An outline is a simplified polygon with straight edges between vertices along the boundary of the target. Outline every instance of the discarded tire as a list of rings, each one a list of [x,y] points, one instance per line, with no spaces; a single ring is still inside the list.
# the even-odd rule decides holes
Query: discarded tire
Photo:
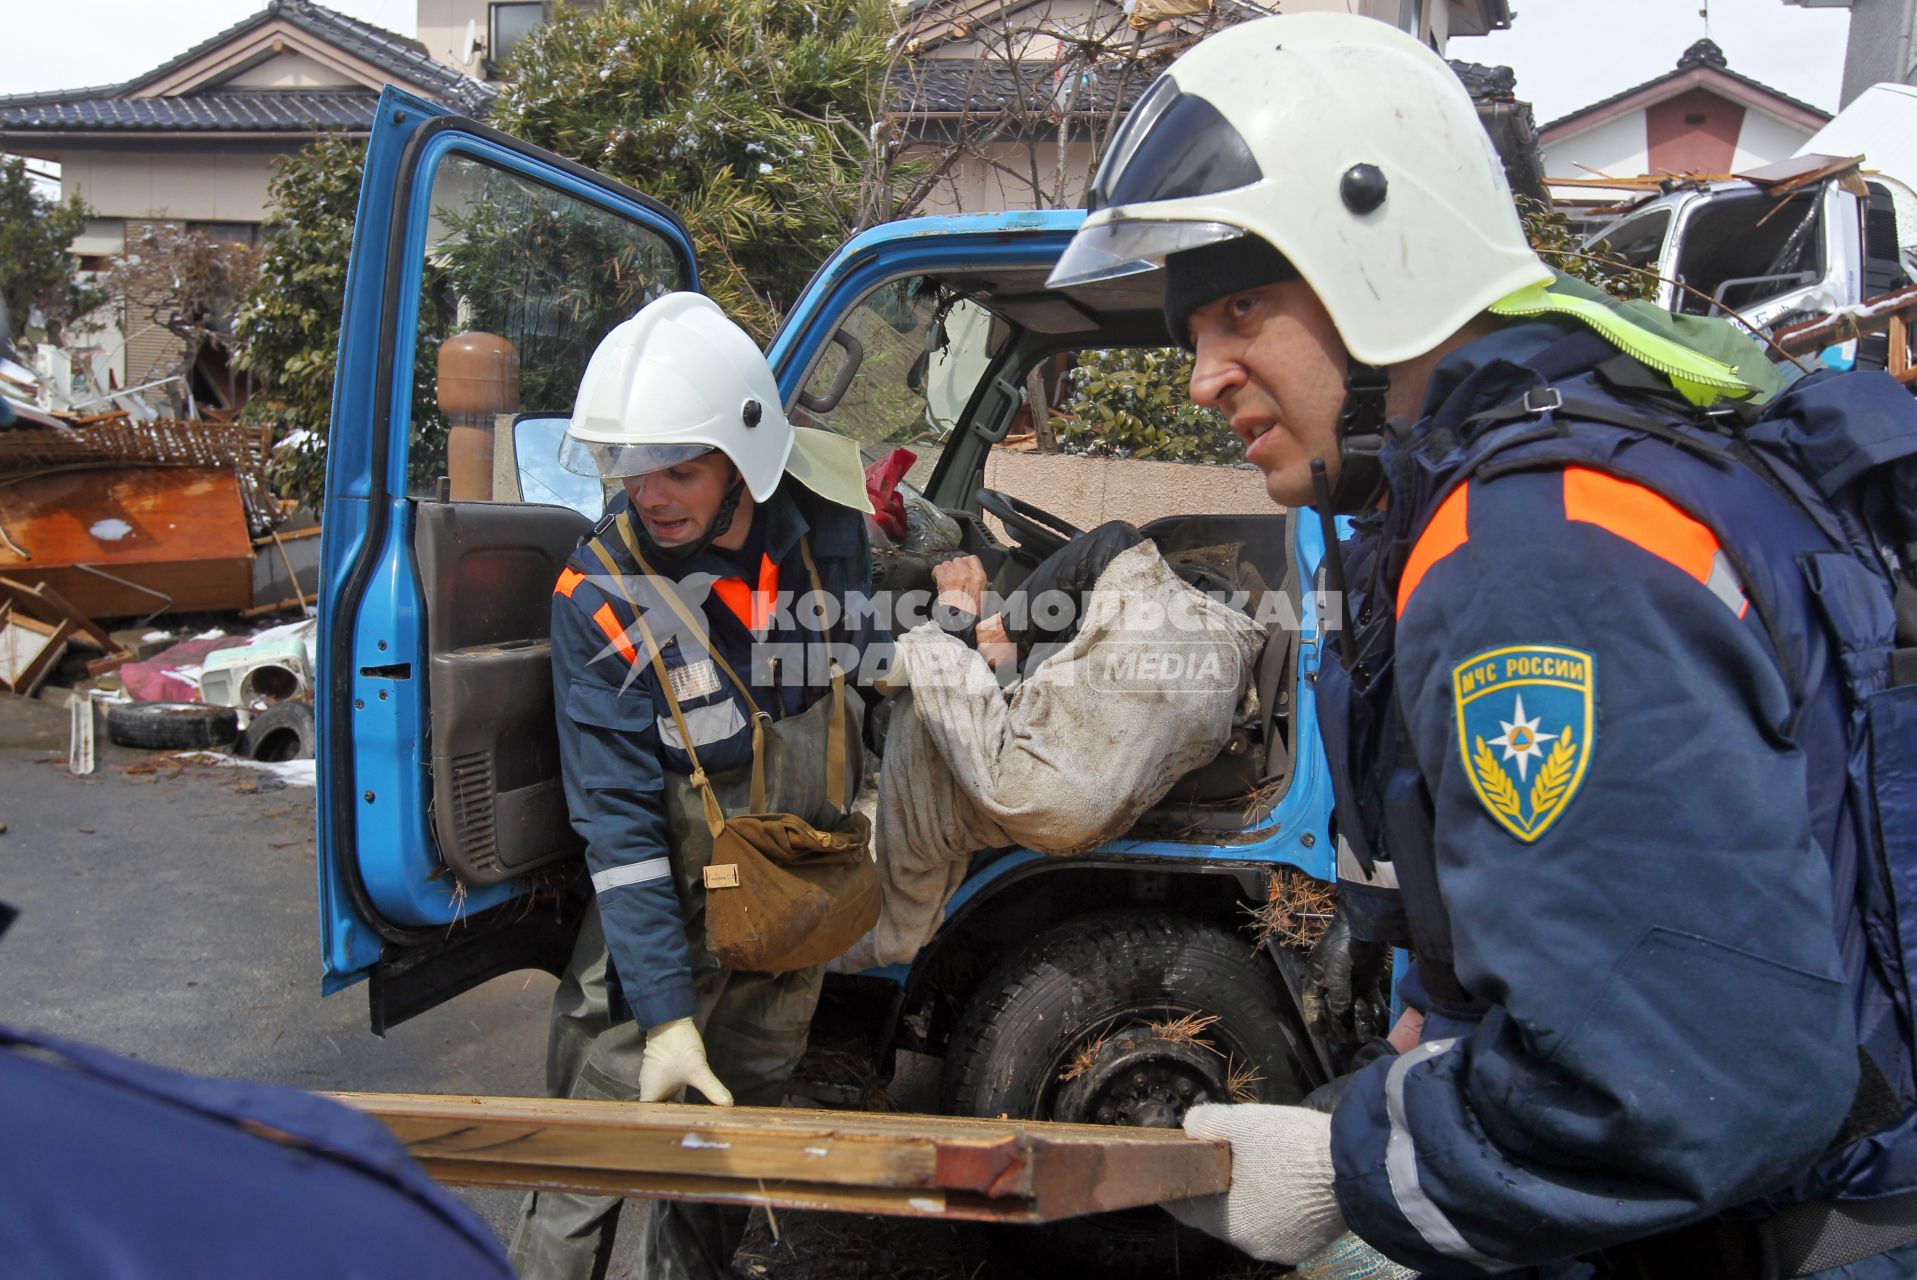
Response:
[[[260,762],[279,762],[312,758],[315,753],[315,733],[312,707],[301,701],[283,701],[271,705],[253,717],[245,731],[240,735],[236,749],[237,753]]]
[[[107,714],[107,736],[114,744],[145,749],[188,749],[221,747],[233,742],[238,733],[237,714],[232,708],[181,702],[135,702],[110,705]]]

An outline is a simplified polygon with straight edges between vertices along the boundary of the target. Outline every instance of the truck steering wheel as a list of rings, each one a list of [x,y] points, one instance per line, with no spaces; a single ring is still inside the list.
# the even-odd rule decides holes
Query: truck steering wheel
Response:
[[[1033,564],[1039,563],[1062,548],[1084,531],[1061,518],[999,490],[982,488],[978,492],[980,506],[1000,521],[1018,545],[1022,559],[1029,557]]]

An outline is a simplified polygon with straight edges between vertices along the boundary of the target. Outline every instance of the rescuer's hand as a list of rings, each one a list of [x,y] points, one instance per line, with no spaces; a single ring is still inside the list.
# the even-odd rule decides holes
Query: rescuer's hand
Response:
[[[641,1062],[639,1086],[642,1102],[675,1101],[682,1089],[690,1085],[716,1105],[733,1106],[733,1096],[710,1070],[701,1038],[692,1018],[683,1018],[648,1029]]]
[[[1311,952],[1303,997],[1304,1013],[1308,1028],[1325,1042],[1332,1055],[1334,1067],[1341,1072],[1350,1069],[1350,1058],[1360,1047],[1385,1034],[1387,1011],[1382,1002],[1383,982],[1390,951],[1384,944],[1355,939],[1344,916],[1339,914]]]
[[[1347,1232],[1317,1254],[1301,1263],[1294,1274],[1297,1280],[1415,1280],[1417,1273],[1394,1262],[1371,1247],[1354,1234]]]
[[[1193,1138],[1228,1141],[1232,1155],[1232,1179],[1225,1193],[1168,1203],[1165,1208],[1183,1223],[1223,1239],[1259,1260],[1294,1265],[1313,1257],[1347,1232],[1333,1192],[1329,1115],[1299,1107],[1252,1104],[1202,1104],[1187,1111],[1182,1127]]]

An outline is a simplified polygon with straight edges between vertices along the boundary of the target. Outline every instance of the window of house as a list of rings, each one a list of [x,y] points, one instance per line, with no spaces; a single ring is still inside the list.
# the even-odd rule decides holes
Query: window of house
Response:
[[[548,14],[548,4],[540,2],[509,2],[489,4],[489,28],[487,54],[489,64],[495,68],[504,64],[516,44],[545,21]]]
[[[190,221],[186,224],[189,231],[204,234],[219,242],[251,246],[258,245],[260,238],[260,227],[256,222]]]

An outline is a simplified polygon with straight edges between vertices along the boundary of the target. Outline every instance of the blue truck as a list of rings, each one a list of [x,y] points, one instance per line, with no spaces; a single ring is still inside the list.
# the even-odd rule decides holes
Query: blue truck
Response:
[[[561,971],[571,946],[580,862],[559,779],[547,640],[551,590],[563,562],[600,511],[600,489],[557,468],[556,450],[584,364],[602,334],[654,295],[700,286],[690,238],[670,209],[581,167],[389,87],[370,140],[349,274],[326,486],[318,680],[319,912],[327,993],[365,981],[375,1033],[512,970]],[[1274,509],[1269,515],[1169,516],[1144,528],[1173,562],[1253,566],[1291,624],[1275,627],[1257,663],[1258,716],[1124,837],[1068,860],[1010,848],[978,856],[937,935],[912,963],[832,978],[825,1008],[846,1012],[883,1073],[899,1047],[944,1058],[940,1105],[951,1113],[1171,1126],[1200,1098],[1294,1101],[1327,1077],[1327,1059],[1300,1016],[1304,950],[1256,940],[1250,926],[1279,875],[1332,879],[1331,794],[1312,705],[1322,638],[1310,584],[1324,545],[1316,517]],[[911,447],[910,490],[942,510],[1004,588],[1075,532],[1035,495],[986,488],[986,457],[1020,417],[1028,371],[1094,351],[1164,345],[1156,294],[1124,280],[1068,296],[1045,289],[1046,275],[1083,216],[1074,210],[909,219],[859,233],[819,269],[768,350],[794,420],[854,436],[870,458]],[[478,334],[518,363],[489,413],[452,405],[440,361]],[[875,563],[881,588],[930,581],[924,562],[901,556]]]

